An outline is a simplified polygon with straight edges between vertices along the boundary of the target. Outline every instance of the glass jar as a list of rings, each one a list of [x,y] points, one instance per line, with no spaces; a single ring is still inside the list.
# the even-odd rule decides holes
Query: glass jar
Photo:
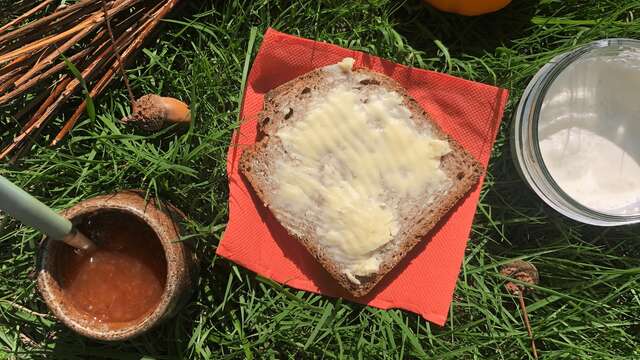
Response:
[[[610,161],[625,161],[627,165],[633,166],[633,171],[640,171],[640,155],[637,160],[622,148],[636,142],[640,151],[640,131],[634,131],[637,123],[640,127],[640,113],[633,113],[636,106],[640,108],[640,84],[635,77],[637,72],[640,77],[640,41],[631,39],[606,39],[593,42],[556,57],[538,71],[526,88],[515,113],[511,129],[512,156],[520,175],[538,196],[556,211],[572,219],[588,224],[603,226],[614,226],[640,222],[640,198],[635,193],[635,182],[629,186],[628,182],[636,180],[617,176],[622,173],[610,174],[600,168],[589,169],[592,180],[581,188],[579,182],[566,183],[567,177],[572,175],[571,171],[575,169],[578,180],[583,169],[590,166],[590,156],[599,159],[607,155],[593,152],[601,150],[599,145],[586,149],[584,144],[580,144],[572,159],[580,157],[582,163],[562,163],[541,150],[541,141],[548,140],[548,131],[541,137],[541,130],[549,120],[556,122],[555,127],[566,127],[565,131],[573,131],[574,137],[559,146],[569,148],[569,141],[582,141],[580,133],[586,125],[591,126],[597,123],[598,129],[607,128],[607,134],[614,133],[606,140],[619,147],[624,154],[611,153],[617,156]],[[632,203],[619,208],[599,208],[574,195],[579,192],[586,193],[595,189],[593,183],[608,182],[608,190],[615,191],[616,185],[631,187],[629,193],[621,193],[622,199],[626,196]],[[611,75],[607,66],[587,68],[584,74],[563,74],[571,64],[583,63],[591,60],[623,67],[633,75],[627,79],[622,71]],[[552,101],[565,101],[565,109],[557,106],[555,110],[566,110],[564,116],[561,111],[553,112],[557,119],[548,120]],[[616,102],[625,101],[631,96],[635,97],[638,105],[620,106]],[[625,137],[624,144],[619,144],[619,136]],[[562,181],[557,168],[564,172]],[[623,134],[615,135],[615,129],[621,130]],[[606,193],[602,192],[601,199],[607,200]],[[559,86],[569,86],[562,89],[564,93],[558,91]],[[567,81],[567,76],[572,76],[573,82]],[[637,90],[630,95],[628,89]],[[572,104],[579,108],[571,109]]]

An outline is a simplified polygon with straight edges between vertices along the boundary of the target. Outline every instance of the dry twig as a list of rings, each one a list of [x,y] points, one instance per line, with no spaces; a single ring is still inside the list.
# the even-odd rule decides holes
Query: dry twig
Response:
[[[80,91],[82,82],[87,83],[89,96],[95,97],[105,90],[117,72],[121,73],[130,98],[133,104],[133,92],[124,71],[125,64],[141,46],[158,24],[177,4],[179,0],[81,0],[73,4],[60,7],[55,6],[61,0],[44,0],[37,2],[33,1],[22,4],[25,12],[0,27],[0,105],[19,104],[26,94],[32,94],[28,107],[37,111],[16,129],[15,136],[0,152],[0,160],[29,142],[60,109]],[[86,100],[81,102],[53,140],[52,144],[58,143],[70,130],[86,109]],[[62,59],[62,55],[79,69],[82,79],[75,79]],[[52,89],[41,87],[47,79],[55,79]],[[28,112],[19,111],[16,117],[18,121]]]
[[[110,40],[113,45],[113,51],[116,57],[117,64],[123,78],[124,83],[129,95],[130,102],[132,105],[135,100],[133,93],[126,74],[118,46],[116,44],[110,22],[110,18],[108,14],[106,0],[103,0],[103,5],[104,21],[106,24]]]
[[[35,316],[50,319],[48,318],[52,318],[52,316],[48,314],[37,312],[14,302],[3,300],[2,302],[6,304],[11,307],[18,309],[18,310],[29,314]]]
[[[34,14],[43,9],[50,4],[53,3],[53,0],[46,0],[44,1],[15,19],[0,27],[0,34],[5,32],[12,27],[19,24],[23,21],[27,19]]]

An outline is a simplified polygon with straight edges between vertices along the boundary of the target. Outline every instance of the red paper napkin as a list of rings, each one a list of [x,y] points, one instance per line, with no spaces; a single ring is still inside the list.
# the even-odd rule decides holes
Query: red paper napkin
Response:
[[[400,308],[415,312],[440,326],[445,323],[479,196],[480,185],[476,186],[421,243],[364,298],[353,298],[343,290],[297,240],[293,239],[262,204],[246,180],[239,174],[238,165],[240,154],[246,146],[255,142],[257,115],[262,108],[264,94],[275,87],[316,68],[339,62],[346,56],[356,59],[355,67],[365,67],[392,77],[404,87],[445,131],[458,141],[483,164],[487,165],[508,96],[506,90],[435,72],[416,69],[393,63],[368,54],[285,34],[269,29],[265,36],[248,78],[246,93],[241,114],[243,121],[238,131],[234,134],[228,154],[227,168],[230,188],[229,205],[229,221],[223,237],[217,249],[217,253],[263,276],[295,288],[347,299],[383,309]]]

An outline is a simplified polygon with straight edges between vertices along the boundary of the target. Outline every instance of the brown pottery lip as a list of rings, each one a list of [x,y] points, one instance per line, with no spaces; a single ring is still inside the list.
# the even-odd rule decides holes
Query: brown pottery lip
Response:
[[[60,321],[79,334],[94,339],[112,341],[129,339],[145,332],[167,318],[172,316],[190,293],[196,272],[195,258],[185,242],[180,241],[180,231],[176,216],[177,209],[167,206],[163,209],[156,206],[155,202],[146,200],[138,193],[131,190],[113,194],[95,197],[81,202],[61,213],[73,221],[88,215],[94,215],[104,211],[118,211],[138,218],[148,225],[156,234],[163,248],[167,265],[166,284],[158,305],[150,314],[142,319],[118,328],[111,328],[106,324],[98,323],[87,315],[79,312],[66,301],[61,288],[54,275],[56,267],[56,249],[67,244],[45,239],[41,247],[38,260],[37,286],[47,306]]]

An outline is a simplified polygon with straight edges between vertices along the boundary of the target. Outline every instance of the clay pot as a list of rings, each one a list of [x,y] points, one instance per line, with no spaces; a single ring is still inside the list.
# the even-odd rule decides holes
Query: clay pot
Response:
[[[66,244],[47,239],[42,243],[38,264],[37,286],[45,302],[56,317],[67,326],[81,335],[95,339],[112,341],[128,339],[140,335],[164,320],[173,316],[190,296],[197,277],[197,262],[186,242],[178,241],[180,234],[178,222],[180,215],[177,209],[167,206],[163,209],[158,208],[153,201],[147,201],[137,192],[127,191],[110,195],[100,196],[81,202],[61,213],[76,224],[86,216],[98,216],[103,213],[116,211],[126,216],[131,216],[143,221],[155,232],[163,248],[167,266],[166,283],[158,305],[151,313],[123,327],[113,328],[103,323],[97,322],[88,315],[78,311],[67,301],[57,278],[57,255]]]

